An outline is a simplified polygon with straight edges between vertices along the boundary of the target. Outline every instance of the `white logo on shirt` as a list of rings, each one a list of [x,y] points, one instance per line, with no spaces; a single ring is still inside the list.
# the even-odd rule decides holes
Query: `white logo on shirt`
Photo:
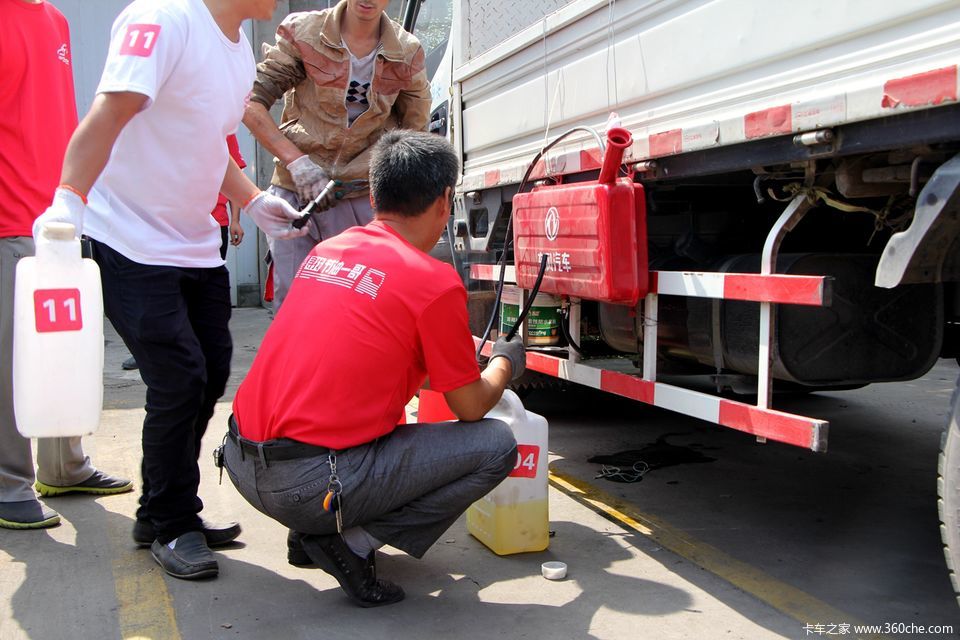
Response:
[[[65,43],[58,48],[57,53],[58,59],[65,64],[69,66],[70,65],[68,45]]]
[[[296,276],[298,278],[312,279],[329,284],[352,289],[358,293],[368,295],[375,300],[386,276],[384,272],[359,264],[352,266],[345,266],[343,262],[335,259],[318,256],[309,256],[301,266]],[[347,275],[339,275],[345,271]]]

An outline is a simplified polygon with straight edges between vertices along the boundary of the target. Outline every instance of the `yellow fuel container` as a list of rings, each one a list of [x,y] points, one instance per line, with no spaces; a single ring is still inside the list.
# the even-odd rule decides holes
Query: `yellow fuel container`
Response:
[[[542,551],[549,546],[548,476],[548,424],[544,417],[525,410],[520,400],[513,391],[507,390],[497,405],[485,417],[498,419],[508,424],[514,432],[518,445],[517,461],[513,470],[503,482],[467,509],[467,528],[470,533],[498,555]]]

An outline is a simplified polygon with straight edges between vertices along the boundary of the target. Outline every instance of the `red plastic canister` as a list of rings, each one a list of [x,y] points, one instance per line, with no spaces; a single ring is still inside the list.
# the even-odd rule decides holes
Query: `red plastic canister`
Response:
[[[632,136],[626,129],[615,128],[608,131],[608,142],[599,181],[533,188],[532,192],[516,194],[513,199],[514,254],[518,287],[532,289],[536,279],[542,254],[548,256],[547,268],[539,291],[619,304],[634,305],[648,291],[648,278],[645,199],[642,186],[627,178],[616,179],[624,150],[632,144]]]

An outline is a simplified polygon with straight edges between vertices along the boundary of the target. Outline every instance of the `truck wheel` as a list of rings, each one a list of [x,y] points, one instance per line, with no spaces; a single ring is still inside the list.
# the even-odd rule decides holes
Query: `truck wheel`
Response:
[[[960,569],[960,379],[953,394],[950,418],[941,439],[941,448],[938,460],[938,507],[940,526],[946,561],[954,591],[960,603],[960,578],[957,573]]]

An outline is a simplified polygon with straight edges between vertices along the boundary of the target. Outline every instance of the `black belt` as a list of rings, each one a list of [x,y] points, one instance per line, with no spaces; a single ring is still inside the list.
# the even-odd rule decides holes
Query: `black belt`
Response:
[[[228,421],[229,429],[227,435],[242,451],[267,461],[280,461],[328,455],[331,451],[327,448],[284,438],[258,442],[247,439],[239,435],[235,419],[232,414]]]

